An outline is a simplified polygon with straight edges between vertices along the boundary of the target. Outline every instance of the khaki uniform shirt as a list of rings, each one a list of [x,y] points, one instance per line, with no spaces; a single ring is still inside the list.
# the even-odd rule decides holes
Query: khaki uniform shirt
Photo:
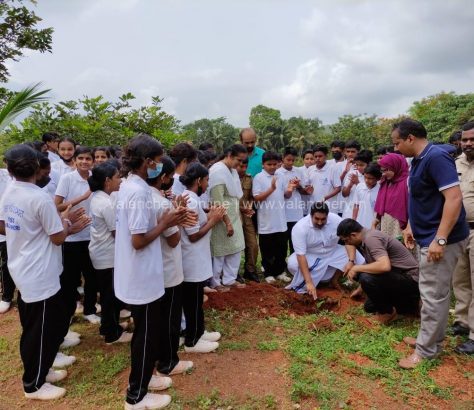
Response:
[[[243,207],[249,207],[253,204],[252,187],[252,178],[250,175],[246,174],[246,175],[241,178],[240,178],[243,195],[241,199],[240,200],[240,206]]]
[[[474,222],[474,161],[470,162],[467,159],[466,155],[464,153],[458,157],[455,162],[460,181],[460,187],[462,192],[463,198],[463,203],[466,213],[466,220],[470,222]]]

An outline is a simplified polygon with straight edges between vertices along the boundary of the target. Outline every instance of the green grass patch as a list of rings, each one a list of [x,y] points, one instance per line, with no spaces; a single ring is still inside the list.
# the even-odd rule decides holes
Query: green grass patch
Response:
[[[262,341],[257,343],[257,348],[262,351],[274,351],[279,349],[279,342],[276,340],[271,340],[269,341]]]

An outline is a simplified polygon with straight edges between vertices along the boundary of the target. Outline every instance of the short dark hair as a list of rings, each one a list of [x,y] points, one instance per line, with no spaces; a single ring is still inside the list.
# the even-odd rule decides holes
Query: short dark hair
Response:
[[[345,142],[341,140],[335,140],[330,143],[330,148],[340,148],[342,151],[345,147]]]
[[[169,153],[170,158],[174,161],[177,166],[185,159],[189,162],[195,160],[197,156],[197,152],[190,144],[186,143],[178,143],[173,147]]]
[[[42,135],[42,141],[45,143],[50,142],[55,140],[59,140],[59,134],[55,132],[47,132]]]
[[[229,147],[228,147],[223,151],[224,157],[229,156],[229,155],[234,157],[241,153],[247,154],[248,153],[247,150],[243,145],[239,144],[234,144]]]
[[[213,144],[208,142],[204,142],[199,145],[198,150],[203,151],[205,151],[209,149],[213,149],[214,148]]]
[[[374,163],[369,163],[367,167],[366,168],[365,167],[364,174],[368,174],[373,176],[378,180],[382,177],[382,173],[381,168],[378,164],[373,162]]]
[[[288,147],[285,147],[283,153],[283,157],[285,157],[289,155],[296,156],[294,157],[298,156],[298,153],[296,149],[290,146],[286,146]]]
[[[473,120],[471,121],[470,121],[466,123],[462,126],[462,131],[468,131],[472,129],[474,129],[474,120]]]
[[[209,173],[208,169],[198,162],[195,162],[188,165],[186,169],[185,174],[179,177],[179,181],[187,188],[191,188],[194,183],[197,179],[206,177]]]
[[[45,169],[51,166],[51,162],[49,158],[46,154],[39,152],[38,153],[38,158],[39,168],[41,169]]]
[[[280,155],[275,152],[271,151],[267,151],[263,154],[262,159],[262,163],[263,163],[274,160],[277,161],[281,160],[280,159]]]
[[[38,152],[31,147],[25,144],[18,144],[6,151],[4,157],[9,173],[16,178],[30,178],[35,175],[39,167]]]
[[[340,223],[337,228],[337,235],[341,237],[346,237],[353,233],[358,233],[362,231],[363,230],[363,226],[358,222],[353,219],[349,218],[347,218],[340,222]]]
[[[400,139],[406,140],[410,134],[417,138],[423,139],[427,139],[427,133],[426,129],[422,123],[418,121],[414,120],[410,118],[406,118],[401,121],[394,124],[392,128],[392,131],[398,130],[399,135]]]
[[[84,146],[79,146],[75,151],[73,157],[73,158],[77,158],[79,155],[88,154],[94,159],[93,151],[91,148]]]
[[[313,153],[320,152],[324,153],[327,157],[328,153],[328,147],[324,145],[320,144],[317,145],[313,147]]]
[[[155,157],[163,154],[163,147],[156,139],[145,133],[140,133],[131,139],[127,146],[126,146],[122,160],[123,165],[121,174],[126,175],[131,171],[135,170],[141,167],[143,163],[146,159],[152,159]]]
[[[329,214],[329,209],[328,205],[324,202],[316,202],[312,204],[310,211],[311,216],[312,216],[316,213],[323,213],[327,215]]]
[[[358,151],[360,151],[361,147],[360,143],[358,141],[354,140],[349,140],[345,142],[344,147],[346,149],[348,148],[355,149]]]
[[[314,150],[312,149],[307,149],[303,152],[302,156],[303,160],[304,158],[307,154],[312,154],[312,155],[314,154]]]
[[[373,157],[373,155],[372,151],[368,150],[360,150],[356,156],[355,155],[354,161],[359,161],[368,164],[372,161]]]
[[[105,182],[107,178],[112,178],[119,170],[110,162],[105,162],[100,164],[93,168],[90,177],[88,178],[88,182],[91,192],[94,192],[100,190],[104,190]]]
[[[111,158],[112,155],[111,154],[109,147],[101,146],[97,146],[99,147],[94,147],[92,151],[92,156],[95,157],[95,153],[98,151],[104,151],[106,154],[107,158]]]

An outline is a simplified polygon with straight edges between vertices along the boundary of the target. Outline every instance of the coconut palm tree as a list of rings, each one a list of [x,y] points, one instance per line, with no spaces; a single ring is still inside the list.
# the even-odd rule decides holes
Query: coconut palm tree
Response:
[[[36,83],[25,88],[13,95],[0,110],[0,131],[9,125],[14,119],[14,118],[33,105],[47,100],[46,94],[50,91],[50,89],[40,90],[41,83]]]

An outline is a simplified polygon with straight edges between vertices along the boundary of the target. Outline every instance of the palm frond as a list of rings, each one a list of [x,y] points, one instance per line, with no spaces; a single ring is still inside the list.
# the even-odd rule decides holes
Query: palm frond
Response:
[[[0,110],[0,130],[4,129],[7,126],[13,121],[15,117],[33,105],[47,100],[46,94],[50,91],[50,89],[40,90],[41,83],[36,83],[23,89],[11,97],[7,102]]]

